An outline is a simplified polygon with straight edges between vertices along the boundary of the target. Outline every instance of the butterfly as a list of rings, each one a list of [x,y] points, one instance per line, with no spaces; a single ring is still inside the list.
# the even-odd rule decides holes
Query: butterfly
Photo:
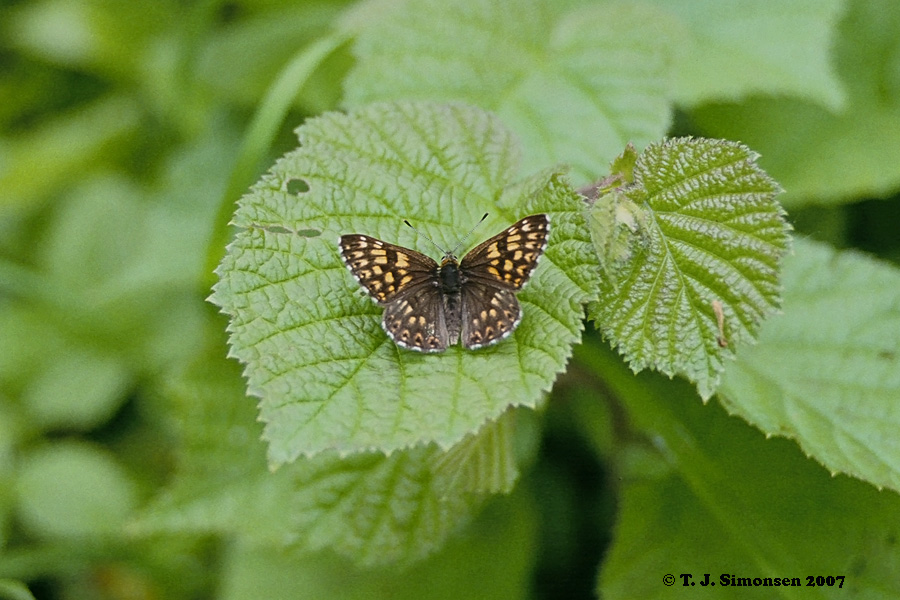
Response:
[[[352,275],[377,303],[385,307],[381,324],[389,337],[402,347],[423,352],[440,352],[461,341],[464,348],[474,350],[497,342],[508,336],[520,322],[522,313],[516,294],[529,279],[546,247],[549,231],[549,218],[545,213],[525,217],[477,246],[458,260],[452,251],[445,252],[440,264],[425,254],[360,234],[343,235],[339,239],[340,254]]]

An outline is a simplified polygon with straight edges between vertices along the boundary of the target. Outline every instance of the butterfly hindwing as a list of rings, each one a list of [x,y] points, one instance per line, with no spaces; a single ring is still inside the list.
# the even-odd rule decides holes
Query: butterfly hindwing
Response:
[[[381,324],[386,332],[397,344],[410,349],[426,352],[439,352],[445,350],[451,343],[455,343],[456,339],[452,339],[446,323],[441,296],[436,293],[412,293],[391,302],[385,308]]]
[[[479,282],[472,282],[472,284],[464,287],[461,293],[461,312],[463,316],[461,336],[463,346],[468,349],[476,349],[504,339],[515,329],[521,318],[521,309],[514,292],[506,288],[483,285]]]

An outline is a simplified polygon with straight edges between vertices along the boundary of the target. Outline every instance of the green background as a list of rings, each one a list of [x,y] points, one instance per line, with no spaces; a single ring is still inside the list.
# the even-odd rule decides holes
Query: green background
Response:
[[[589,598],[647,598],[700,593],[708,597],[773,597],[770,590],[686,590],[661,584],[666,572],[747,576],[845,575],[845,588],[779,589],[780,596],[893,598],[900,594],[897,487],[898,454],[867,452],[896,445],[890,435],[876,441],[843,429],[851,405],[875,422],[898,423],[900,355],[900,201],[900,6],[888,0],[741,2],[656,0],[634,7],[616,3],[455,3],[234,1],[8,0],[0,2],[0,598],[40,598]],[[601,177],[629,140],[641,147],[670,134],[736,139],[761,154],[760,165],[786,189],[781,198],[806,258],[794,265],[785,303],[803,315],[762,336],[787,348],[782,356],[763,349],[727,371],[721,396],[704,405],[689,384],[650,373],[635,376],[591,327],[542,409],[517,425],[531,441],[513,490],[471,505],[471,520],[447,532],[447,541],[408,541],[428,558],[396,565],[365,548],[385,538],[352,537],[341,546],[326,531],[352,521],[354,512],[322,515],[307,506],[308,481],[269,474],[255,409],[236,361],[227,359],[226,319],[207,301],[236,200],[277,157],[297,146],[293,130],[307,117],[381,99],[464,100],[495,112],[522,140],[526,170],[570,163],[576,185]],[[753,386],[758,404],[742,405],[732,399]],[[762,407],[785,406],[784,421],[772,420]],[[821,350],[798,362],[796,347]],[[303,539],[290,536],[299,523],[309,528]],[[283,508],[303,497],[288,520]]]

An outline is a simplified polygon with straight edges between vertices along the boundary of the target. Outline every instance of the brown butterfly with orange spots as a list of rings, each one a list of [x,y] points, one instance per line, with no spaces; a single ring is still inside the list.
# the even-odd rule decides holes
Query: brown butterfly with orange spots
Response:
[[[382,323],[387,334],[400,346],[423,352],[440,352],[461,340],[464,348],[472,350],[500,341],[509,335],[521,321],[521,309],[515,294],[527,282],[546,246],[549,232],[549,218],[545,213],[525,217],[503,231],[480,244],[458,261],[453,250],[445,253],[440,263],[421,253],[360,234],[342,235],[339,240],[341,256],[355,278],[379,304],[385,307]]]

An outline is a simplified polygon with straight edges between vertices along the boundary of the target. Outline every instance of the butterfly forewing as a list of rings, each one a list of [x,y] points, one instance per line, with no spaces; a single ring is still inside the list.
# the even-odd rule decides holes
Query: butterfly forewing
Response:
[[[426,255],[361,234],[341,235],[339,243],[342,258],[352,274],[378,303],[386,304],[414,290],[419,286],[425,285],[432,286],[436,276],[437,263]]]
[[[520,289],[529,278],[546,246],[549,227],[549,218],[544,213],[523,218],[502,232],[485,241],[464,256],[460,264],[460,270],[468,279],[476,279],[515,290]]]

